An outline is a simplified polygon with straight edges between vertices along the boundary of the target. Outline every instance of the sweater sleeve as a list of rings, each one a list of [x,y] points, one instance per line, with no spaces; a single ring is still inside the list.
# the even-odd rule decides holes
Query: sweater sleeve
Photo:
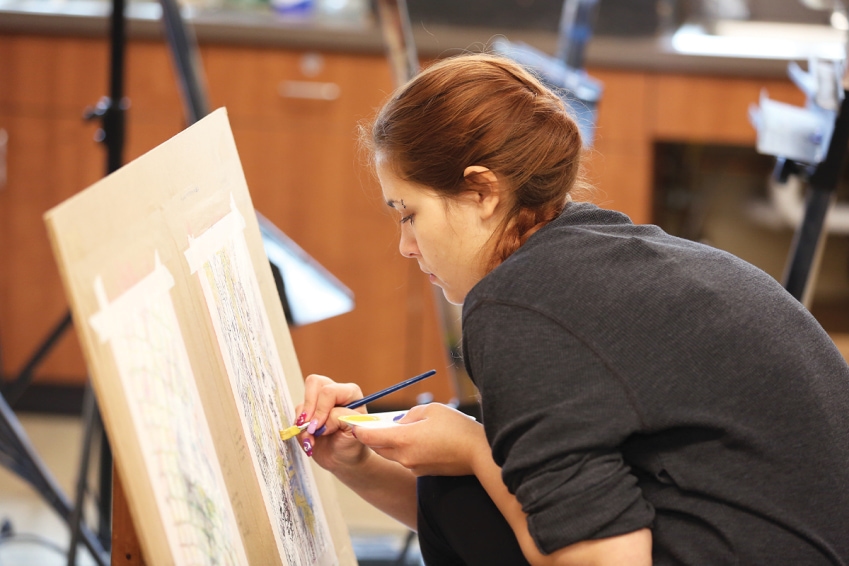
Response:
[[[627,389],[593,349],[557,322],[528,308],[484,301],[464,318],[464,353],[466,366],[480,392],[484,426],[496,463],[500,464],[506,486],[517,497],[528,517],[529,532],[544,554],[583,540],[603,538],[631,532],[651,525],[655,513],[643,496],[619,449],[623,440],[640,429],[640,419]]]

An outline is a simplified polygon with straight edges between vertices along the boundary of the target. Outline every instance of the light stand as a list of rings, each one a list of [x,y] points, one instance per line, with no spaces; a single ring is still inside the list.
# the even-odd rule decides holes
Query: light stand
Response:
[[[824,242],[825,223],[828,212],[834,204],[836,190],[849,142],[849,92],[844,90],[843,98],[825,160],[818,165],[808,181],[808,189],[803,220],[796,230],[784,278],[783,285],[794,297],[801,301],[810,293],[810,283],[815,273],[816,260]],[[778,160],[779,167],[776,174],[781,177],[791,168],[796,169],[798,174],[799,167],[791,165],[786,161]]]
[[[783,285],[795,298],[807,306],[813,291],[812,282],[823,247],[826,220],[836,198],[836,192],[849,141],[849,78],[846,71],[846,62],[826,62],[811,60],[806,74],[794,62],[789,65],[789,75],[796,85],[805,93],[807,101],[804,109],[773,101],[763,94],[759,106],[751,110],[751,119],[758,133],[757,149],[760,153],[777,156],[777,160],[773,175],[775,182],[783,184],[792,176],[797,176],[808,185],[803,219],[796,229],[784,276]]]

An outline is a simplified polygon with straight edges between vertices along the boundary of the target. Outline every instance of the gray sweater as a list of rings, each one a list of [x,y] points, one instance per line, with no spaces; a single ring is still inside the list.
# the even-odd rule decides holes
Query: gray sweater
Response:
[[[540,549],[546,553],[581,540],[608,537],[646,527],[652,528],[654,564],[849,564],[849,368],[825,332],[805,308],[764,272],[723,251],[668,235],[655,226],[632,224],[625,215],[576,202],[474,287],[463,307],[463,349],[468,372],[479,389],[486,433],[508,489],[517,496],[527,514],[530,531]]]

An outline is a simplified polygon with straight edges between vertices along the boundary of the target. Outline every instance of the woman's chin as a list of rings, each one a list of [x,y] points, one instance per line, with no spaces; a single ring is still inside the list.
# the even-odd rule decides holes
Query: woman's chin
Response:
[[[447,302],[451,304],[461,306],[463,303],[465,297],[458,297],[449,291],[442,287],[443,294]]]
[[[435,286],[440,287],[447,302],[456,305],[462,305],[465,298],[465,295],[458,297],[455,292],[445,286],[443,282],[439,278],[432,274],[428,274],[428,279],[431,284]]]

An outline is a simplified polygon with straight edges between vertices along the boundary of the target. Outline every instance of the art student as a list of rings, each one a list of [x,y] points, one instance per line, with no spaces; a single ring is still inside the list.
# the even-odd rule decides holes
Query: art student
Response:
[[[363,397],[359,386],[316,375],[308,376],[299,420],[311,424],[299,438],[307,454],[370,503],[416,531],[427,564],[596,564],[791,565],[849,564],[849,367],[815,318],[769,275],[728,253],[667,234],[654,225],[635,225],[625,215],[580,201],[582,145],[579,131],[560,99],[516,63],[482,53],[447,59],[430,66],[393,94],[364,135],[386,202],[400,222],[400,254],[414,261],[450,302],[462,305],[464,363],[480,394],[482,424],[445,405],[433,403],[412,408],[397,427],[382,429],[349,428],[337,418],[352,411],[340,406]]]

